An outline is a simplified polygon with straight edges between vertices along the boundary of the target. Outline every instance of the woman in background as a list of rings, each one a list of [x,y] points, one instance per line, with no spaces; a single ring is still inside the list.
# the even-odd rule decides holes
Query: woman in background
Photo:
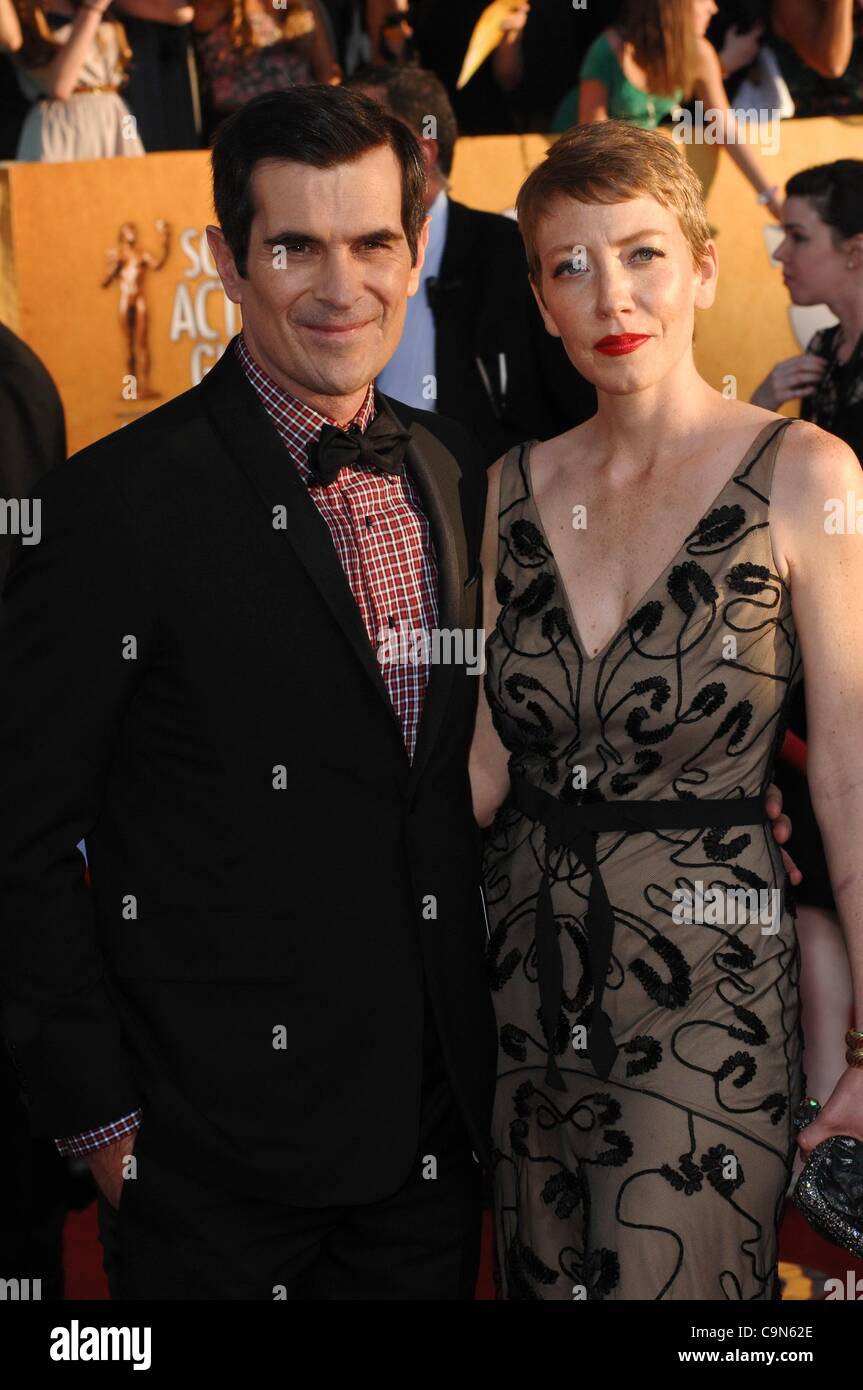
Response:
[[[804,352],[777,364],[758,387],[751,401],[771,411],[789,401],[800,399],[800,415],[847,442],[863,465],[863,161],[846,159],[804,170],[788,181],[781,219],[785,236],[775,253],[793,303],[801,305],[827,304],[839,323],[815,333]],[[813,1095],[828,1094],[844,1067],[844,1050],[837,1036],[836,1021],[850,1015],[851,993],[847,955],[838,922],[826,858],[804,771],[780,760],[776,777],[795,828],[795,849],[804,879],[796,893],[802,960],[801,986],[806,1043],[805,1069]],[[789,729],[805,742],[807,734],[803,684],[791,696]]]
[[[715,0],[625,0],[619,24],[602,31],[587,52],[579,76],[577,119],[579,124],[615,118],[651,130],[677,109],[684,100],[699,99],[707,112],[722,112],[726,140],[719,139],[758,194],[758,201],[778,217],[781,204],[780,191],[764,174],[761,159],[748,144],[734,141],[735,124],[724,85],[720,57],[704,35],[718,9]],[[552,129],[561,130],[574,123],[576,94],[570,93],[559,110]]]
[[[0,44],[14,56],[22,91],[33,103],[22,126],[16,157],[21,160],[54,162],[117,156],[132,156],[144,153],[134,117],[120,95],[131,56],[123,25],[109,9],[108,0],[51,0],[46,6],[32,0],[0,0]],[[150,0],[149,17],[187,23],[193,11],[170,0]]]
[[[295,3],[291,0],[279,10],[265,0],[195,0],[193,25],[200,69],[209,110],[209,134],[224,117],[239,109],[253,97],[272,90],[314,82],[333,83],[341,81],[341,70],[335,59],[327,24],[317,0]]]

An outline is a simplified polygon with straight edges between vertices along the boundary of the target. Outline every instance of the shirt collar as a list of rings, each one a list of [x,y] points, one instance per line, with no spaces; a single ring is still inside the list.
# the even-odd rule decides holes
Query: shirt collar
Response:
[[[318,437],[324,424],[329,424],[344,429],[355,423],[363,433],[375,416],[377,404],[373,382],[368,385],[365,397],[359,409],[351,421],[343,424],[317,411],[288,392],[271,377],[252,356],[241,331],[236,340],[236,352],[243,369],[283,440],[302,467],[307,468],[306,446]]]

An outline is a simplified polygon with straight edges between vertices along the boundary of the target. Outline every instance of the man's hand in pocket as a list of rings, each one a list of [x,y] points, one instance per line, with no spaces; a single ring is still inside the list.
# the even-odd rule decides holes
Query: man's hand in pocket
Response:
[[[115,1211],[119,1206],[124,1180],[131,1182],[132,1178],[124,1179],[125,1161],[133,1152],[137,1134],[137,1130],[84,1156],[98,1187]]]

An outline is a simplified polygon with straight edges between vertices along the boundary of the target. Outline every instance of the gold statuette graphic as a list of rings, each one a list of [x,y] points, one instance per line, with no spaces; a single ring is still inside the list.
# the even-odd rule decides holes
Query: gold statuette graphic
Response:
[[[160,245],[156,253],[141,249],[136,224],[125,221],[119,228],[116,246],[106,250],[107,273],[101,283],[104,289],[117,280],[119,288],[119,320],[126,351],[126,377],[120,394],[123,400],[153,399],[161,394],[150,385],[149,317],[146,296],[147,271],[161,269],[169,256],[170,225],[163,219],[157,219],[155,229]]]

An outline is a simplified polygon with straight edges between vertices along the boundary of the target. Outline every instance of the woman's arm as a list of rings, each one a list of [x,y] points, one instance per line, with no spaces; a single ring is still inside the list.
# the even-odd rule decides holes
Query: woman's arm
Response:
[[[579,123],[587,123],[608,120],[608,97],[609,89],[605,84],[595,79],[585,79],[580,83],[579,92]]]
[[[225,19],[229,12],[229,6],[225,0],[194,0],[192,26],[194,32],[204,34],[211,32]]]
[[[477,718],[469,760],[469,768],[475,819],[481,827],[489,825],[508,792],[510,784],[508,767],[509,753],[501,742],[493,725],[483,682],[480,681]],[[483,588],[483,626],[486,642],[494,629],[500,609],[495,593],[495,582],[497,571],[499,535],[499,490],[503,459],[499,459],[488,471],[488,487],[485,520],[480,559]]]
[[[0,47],[10,52],[17,52],[22,46],[23,38],[17,13],[11,0],[0,0]]]
[[[506,92],[513,90],[522,82],[523,72],[523,49],[522,40],[524,28],[527,21],[530,5],[524,0],[523,4],[518,4],[504,19],[501,24],[504,34],[502,41],[495,49],[492,58],[492,71],[497,84]]]
[[[315,82],[334,85],[340,83],[342,76],[341,68],[337,61],[331,44],[328,26],[317,0],[305,0],[314,15],[315,28],[311,37],[311,49],[310,60]]]
[[[772,26],[777,36],[787,41],[807,65],[826,78],[837,78],[844,74],[850,61],[853,44],[853,20],[854,0],[772,0]]]
[[[49,97],[62,100],[70,97],[77,85],[80,74],[108,6],[109,0],[87,0],[87,5],[80,7],[72,19],[70,36],[50,62],[37,69],[27,69],[28,73]]]
[[[721,124],[718,118],[714,118],[718,136],[723,135],[728,138],[717,138],[717,143],[724,145],[732,159],[759,195],[770,194],[765,204],[778,220],[781,212],[782,200],[778,183],[765,172],[764,157],[759,155],[750,145],[737,141],[738,126],[730,106],[722,78],[719,57],[714,47],[708,40],[701,38],[698,42],[698,66],[694,92],[703,103],[705,115],[709,120],[714,112],[722,113]]]
[[[191,23],[194,16],[194,5],[183,3],[183,0],[114,0],[119,9],[135,18],[154,21],[169,25],[178,26]]]
[[[808,423],[800,421],[785,432],[773,479],[770,527],[778,566],[790,585],[794,620],[800,643],[805,672],[808,740],[808,777],[814,811],[824,842],[831,880],[850,961],[854,1002],[853,1027],[863,1030],[863,828],[863,531],[858,534],[856,508],[847,516],[847,499],[863,498],[863,476],[857,457],[843,442]],[[800,1146],[807,1151],[832,1133],[848,1133],[863,1141],[863,1069],[847,1068],[816,1121],[801,1134]],[[843,526],[834,525],[831,498],[842,515]],[[844,1034],[849,1020],[837,1017],[834,1026]]]

